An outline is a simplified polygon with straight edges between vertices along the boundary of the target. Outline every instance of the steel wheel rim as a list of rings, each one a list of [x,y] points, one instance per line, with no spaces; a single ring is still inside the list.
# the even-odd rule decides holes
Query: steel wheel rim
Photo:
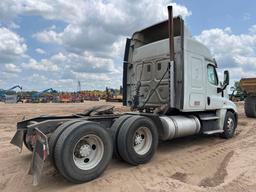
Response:
[[[234,123],[233,119],[229,117],[227,121],[227,128],[229,132],[232,132],[234,128]]]
[[[100,137],[96,135],[92,134],[88,134],[80,139],[76,144],[73,150],[73,160],[75,164],[79,169],[84,170],[88,170],[92,169],[98,165],[102,158],[104,153],[104,146],[102,141]]]
[[[134,150],[137,154],[142,155],[146,154],[150,149],[152,144],[152,134],[149,128],[145,127],[139,127],[141,128],[137,129],[134,135],[133,140],[134,141],[133,146]]]

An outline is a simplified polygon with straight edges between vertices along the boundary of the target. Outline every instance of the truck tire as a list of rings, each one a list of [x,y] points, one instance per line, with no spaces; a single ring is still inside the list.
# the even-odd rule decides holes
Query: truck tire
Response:
[[[132,116],[124,122],[119,131],[117,141],[118,152],[123,160],[133,165],[144,164],[151,160],[151,159],[155,153],[158,143],[158,134],[157,129],[155,125],[149,118],[142,116]]]
[[[224,129],[223,127],[224,132],[219,135],[223,138],[224,138],[228,139],[233,137],[235,132],[235,130],[237,126],[236,122],[237,122],[235,118],[236,118],[233,112],[227,111],[224,124]]]
[[[52,162],[56,169],[56,166],[54,158],[54,154],[55,146],[59,137],[64,130],[71,125],[80,121],[81,120],[75,119],[77,120],[72,120],[65,122],[59,126],[57,128],[51,135],[49,139],[49,148],[50,156],[49,154],[51,161],[52,159]]]
[[[97,123],[88,121],[78,122],[66,128],[59,137],[56,144],[54,152],[54,157],[57,169],[67,180],[76,183],[81,183],[92,180],[96,178],[102,174],[107,167],[112,157],[113,147],[111,137],[109,133]]]
[[[248,96],[245,100],[244,108],[246,116],[249,117],[256,117],[256,96]]]
[[[113,155],[114,157],[119,159],[121,158],[118,152],[117,145],[117,138],[119,131],[120,128],[126,120],[130,117],[132,116],[130,115],[124,115],[116,119],[114,123],[113,124],[110,129],[111,131],[111,135],[113,143]]]

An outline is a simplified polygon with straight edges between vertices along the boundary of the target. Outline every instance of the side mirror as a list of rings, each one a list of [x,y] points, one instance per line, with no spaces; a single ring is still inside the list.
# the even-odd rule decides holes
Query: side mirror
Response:
[[[229,84],[229,71],[225,70],[224,73],[224,78],[223,85],[217,89],[218,94],[219,93],[226,89],[226,88]]]
[[[228,87],[229,83],[229,71],[225,70],[224,73],[224,79],[223,86],[225,86],[225,89],[227,85]]]

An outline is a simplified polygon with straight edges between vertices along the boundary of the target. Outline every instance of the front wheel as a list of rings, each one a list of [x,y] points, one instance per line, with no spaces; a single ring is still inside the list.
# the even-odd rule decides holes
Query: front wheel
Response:
[[[227,111],[225,119],[223,131],[224,131],[220,136],[227,139],[232,138],[234,135],[237,124],[236,123],[236,118],[233,112]]]
[[[155,125],[149,118],[141,116],[133,116],[126,120],[120,128],[118,135],[117,142],[118,152],[123,160],[133,165],[143,164],[147,162],[152,158],[155,153],[158,143],[158,134],[157,129]]]
[[[113,146],[110,134],[103,128],[99,124],[92,122],[79,122],[72,125],[65,129],[58,139],[55,147],[54,156],[56,166],[59,172],[68,180],[75,183],[80,183],[92,180],[96,178],[104,172],[108,165],[112,157],[113,150]]]

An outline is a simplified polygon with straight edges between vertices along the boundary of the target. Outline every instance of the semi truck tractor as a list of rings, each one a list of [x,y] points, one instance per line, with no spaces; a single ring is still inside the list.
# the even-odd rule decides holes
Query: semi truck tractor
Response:
[[[255,118],[256,116],[256,78],[243,78],[240,80],[240,84],[241,88],[246,94],[247,95],[245,100],[244,109],[245,113],[247,117],[251,117]]]
[[[155,154],[159,140],[165,141],[180,137],[198,134],[216,134],[227,139],[233,137],[237,124],[237,110],[235,104],[228,99],[226,88],[229,83],[229,72],[224,70],[224,80],[220,83],[216,70],[218,66],[207,47],[193,38],[189,33],[181,16],[173,17],[172,7],[168,5],[168,19],[134,33],[126,42],[123,66],[123,105],[131,107],[131,112],[123,113],[115,113],[112,106],[98,106],[88,109],[82,113],[75,114],[68,116],[42,116],[24,120],[17,123],[17,131],[10,143],[22,148],[23,143],[33,153],[30,172],[33,176],[33,183],[37,184],[42,171],[45,160],[49,158],[61,175],[71,182],[80,183],[92,180],[101,175],[107,167],[113,155],[134,166],[149,162]]]

